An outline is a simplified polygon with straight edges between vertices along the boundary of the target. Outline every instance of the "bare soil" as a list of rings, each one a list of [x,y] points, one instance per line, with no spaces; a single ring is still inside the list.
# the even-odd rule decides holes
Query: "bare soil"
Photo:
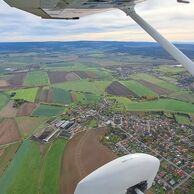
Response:
[[[13,75],[8,81],[9,85],[14,88],[15,87],[21,87],[23,84],[23,82],[25,78],[27,73],[17,73]]]
[[[16,121],[13,119],[4,119],[0,124],[0,145],[7,144],[18,141],[21,139],[18,129],[18,127]]]
[[[13,108],[13,106],[14,102],[12,101],[10,101],[0,112],[0,117],[5,118],[12,118],[16,116],[17,109],[15,108]]]
[[[3,88],[9,86],[9,83],[5,80],[0,80],[0,88]]]
[[[71,73],[67,73],[67,75],[65,77],[67,81],[71,81],[78,80],[81,78],[74,73],[70,72]]]
[[[127,97],[131,97],[132,96],[137,97],[137,96],[134,92],[130,91],[127,87],[123,85],[119,82],[118,81],[114,81],[110,84],[112,85],[110,85],[106,88],[106,92],[112,95],[121,96]]]
[[[99,128],[97,129],[93,129],[83,132],[79,133],[69,141],[65,148],[64,153],[61,172],[61,194],[73,194],[75,189],[78,182],[92,172],[103,165],[111,161],[117,157],[114,153],[105,146],[100,143],[100,141],[108,131],[108,129],[103,128]]]
[[[19,107],[17,111],[16,116],[30,116],[34,110],[37,106],[35,103],[25,103],[23,104]]]
[[[73,71],[73,73],[74,73],[80,77],[81,79],[85,79],[90,78],[86,72],[82,71]]]
[[[64,71],[56,71],[52,72],[48,72],[48,74],[51,84],[57,83],[61,83],[67,81],[66,76],[68,73]]]
[[[159,95],[167,95],[173,92],[170,92],[172,91],[159,87],[159,86],[144,80],[138,80],[139,83],[150,89],[154,92],[158,94]]]

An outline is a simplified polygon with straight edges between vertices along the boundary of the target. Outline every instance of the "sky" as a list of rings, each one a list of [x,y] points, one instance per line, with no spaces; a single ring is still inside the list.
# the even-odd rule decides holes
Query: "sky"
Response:
[[[153,41],[153,39],[148,35],[130,18],[123,12],[119,10],[114,10],[99,14],[84,17],[79,20],[68,21],[64,20],[46,20],[20,10],[10,7],[2,0],[0,0],[0,42],[14,42],[51,41],[60,41],[93,40],[98,41],[102,40],[107,41]],[[194,0],[190,0],[191,4],[179,4],[174,0],[148,0],[137,5],[136,10],[140,15],[168,39],[175,42],[194,42]]]

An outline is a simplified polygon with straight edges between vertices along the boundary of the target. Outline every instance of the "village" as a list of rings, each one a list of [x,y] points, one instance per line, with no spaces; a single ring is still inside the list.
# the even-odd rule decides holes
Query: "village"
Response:
[[[160,159],[161,163],[160,170],[155,180],[155,192],[160,193],[161,189],[164,191],[173,191],[179,188],[179,187],[184,188],[184,186],[188,181],[193,180],[194,170],[194,159],[193,161],[194,146],[193,142],[194,136],[193,132],[194,130],[193,126],[180,124],[172,117],[162,112],[146,112],[136,113],[132,112],[126,113],[114,113],[109,111],[110,105],[105,99],[95,107],[86,107],[78,106],[61,115],[60,116],[49,121],[48,126],[36,132],[31,138],[42,143],[48,143],[53,141],[58,137],[70,139],[76,134],[85,130],[92,130],[92,128],[96,128],[105,127],[110,128],[110,132],[104,138],[102,142],[103,143],[119,156],[131,153],[147,153],[155,156]]]

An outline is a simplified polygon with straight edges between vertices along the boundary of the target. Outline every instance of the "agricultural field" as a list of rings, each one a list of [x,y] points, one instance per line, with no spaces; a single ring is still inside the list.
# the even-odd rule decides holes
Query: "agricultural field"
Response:
[[[174,92],[181,91],[181,88],[180,88],[174,84],[163,80],[159,79],[154,76],[148,74],[142,73],[136,73],[138,74],[134,74],[131,76],[130,77],[135,80],[143,80],[149,82],[158,86],[167,90]]]
[[[0,110],[8,103],[9,99],[8,95],[1,92],[0,93]]]
[[[121,83],[126,86],[129,90],[133,91],[136,95],[141,96],[157,96],[157,94],[147,87],[146,87],[143,85],[134,80],[131,80],[127,81],[122,81]]]
[[[24,89],[20,89],[14,90],[8,92],[9,95],[13,93],[15,93],[15,96],[11,98],[14,99],[21,99],[25,100],[29,102],[34,102],[35,100],[38,89],[39,88],[28,88]]]
[[[124,85],[117,81],[113,81],[106,89],[106,92],[109,94],[117,96],[130,97],[137,97],[137,96],[134,92],[130,90],[125,86]]]
[[[2,177],[0,177],[0,182],[1,194],[19,194],[24,193],[33,194],[38,193],[39,183],[39,175],[41,167],[42,160],[39,145],[36,143],[29,140],[26,140],[21,146],[13,160],[7,169]]]
[[[25,138],[29,137],[33,133],[36,128],[37,128],[42,124],[48,120],[48,117],[27,117],[21,116],[23,117],[18,117],[16,118],[16,122],[17,122],[20,133],[21,134],[23,138]]]
[[[0,177],[2,176],[6,169],[9,165],[13,158],[14,158],[17,151],[20,145],[20,143],[15,143],[8,146],[4,147],[2,147],[0,149]]]
[[[117,101],[119,102],[120,108],[123,108],[128,111],[158,111],[175,112],[190,113],[194,113],[194,104],[189,103],[177,100],[169,99],[162,99],[151,101],[133,102],[135,101],[123,101],[125,100],[120,101],[117,97]]]
[[[100,96],[90,93],[78,92],[71,92],[74,103],[75,102],[79,104],[94,104],[98,102],[101,98]]]
[[[10,101],[9,101],[7,105],[3,107],[1,111],[0,112],[0,117],[5,118],[14,118],[16,115],[17,109],[13,107],[14,103],[12,100]]]
[[[187,71],[182,67],[173,66],[165,65],[160,65],[159,68],[154,69],[157,71],[163,72],[169,74],[176,74],[181,73]]]
[[[49,84],[49,80],[47,72],[41,71],[32,71],[34,72],[29,72],[25,78],[24,83],[25,86],[36,86],[47,85]]]
[[[72,102],[72,98],[70,92],[63,89],[57,88],[53,88],[52,91],[53,97],[52,102],[58,104],[70,104]]]
[[[14,74],[11,78],[10,76],[10,80],[9,78],[8,81],[9,84],[12,88],[19,87],[23,86],[23,83],[25,79],[26,75],[26,73],[18,73]]]
[[[65,146],[67,142],[68,141],[61,139],[59,139],[54,142],[46,155],[46,156],[43,167],[42,168],[42,173],[41,182],[40,193],[51,194],[59,194],[60,192],[60,183],[61,165],[62,157]]]
[[[45,146],[41,148],[39,144],[30,140],[26,140],[21,146],[17,152],[15,157],[7,169],[2,177],[0,177],[0,182],[1,194],[16,194],[27,193],[32,194],[39,193],[54,194],[59,194],[61,160],[64,148],[66,144],[66,140],[59,139],[49,146]],[[28,175],[30,171],[30,176]]]
[[[17,124],[15,120],[16,119],[2,119],[4,120],[0,121],[0,145],[8,144],[19,141],[20,140],[21,140],[20,134],[18,128]]]
[[[175,118],[178,123],[187,125],[191,125],[191,121],[189,116],[188,115],[176,114],[175,113]]]
[[[37,105],[34,103],[26,103],[22,104],[19,108],[18,106],[16,115],[17,117],[20,116],[30,116],[34,110],[35,108],[36,110]]]
[[[72,81],[66,82],[62,84],[58,84],[54,85],[54,87],[59,88],[61,88],[67,90],[77,91],[84,92],[88,92],[93,93],[99,95],[103,94],[106,88],[111,82],[109,81],[97,81],[83,80],[79,80],[77,81]]]
[[[39,106],[37,109],[36,108],[32,114],[32,116],[38,116],[36,117],[45,116],[49,116],[47,117],[51,116],[54,116],[59,114],[63,112],[64,112],[65,108],[60,106],[57,106],[47,105],[42,104],[40,105]]]

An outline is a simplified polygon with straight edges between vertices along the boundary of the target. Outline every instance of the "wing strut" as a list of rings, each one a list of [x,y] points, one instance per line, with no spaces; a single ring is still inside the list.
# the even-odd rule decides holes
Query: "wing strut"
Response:
[[[134,8],[130,8],[126,10],[122,10],[128,15],[138,24],[152,37],[167,51],[170,55],[180,63],[194,76],[194,62],[192,61],[178,49],[171,43],[166,39],[149,24],[135,12]]]

